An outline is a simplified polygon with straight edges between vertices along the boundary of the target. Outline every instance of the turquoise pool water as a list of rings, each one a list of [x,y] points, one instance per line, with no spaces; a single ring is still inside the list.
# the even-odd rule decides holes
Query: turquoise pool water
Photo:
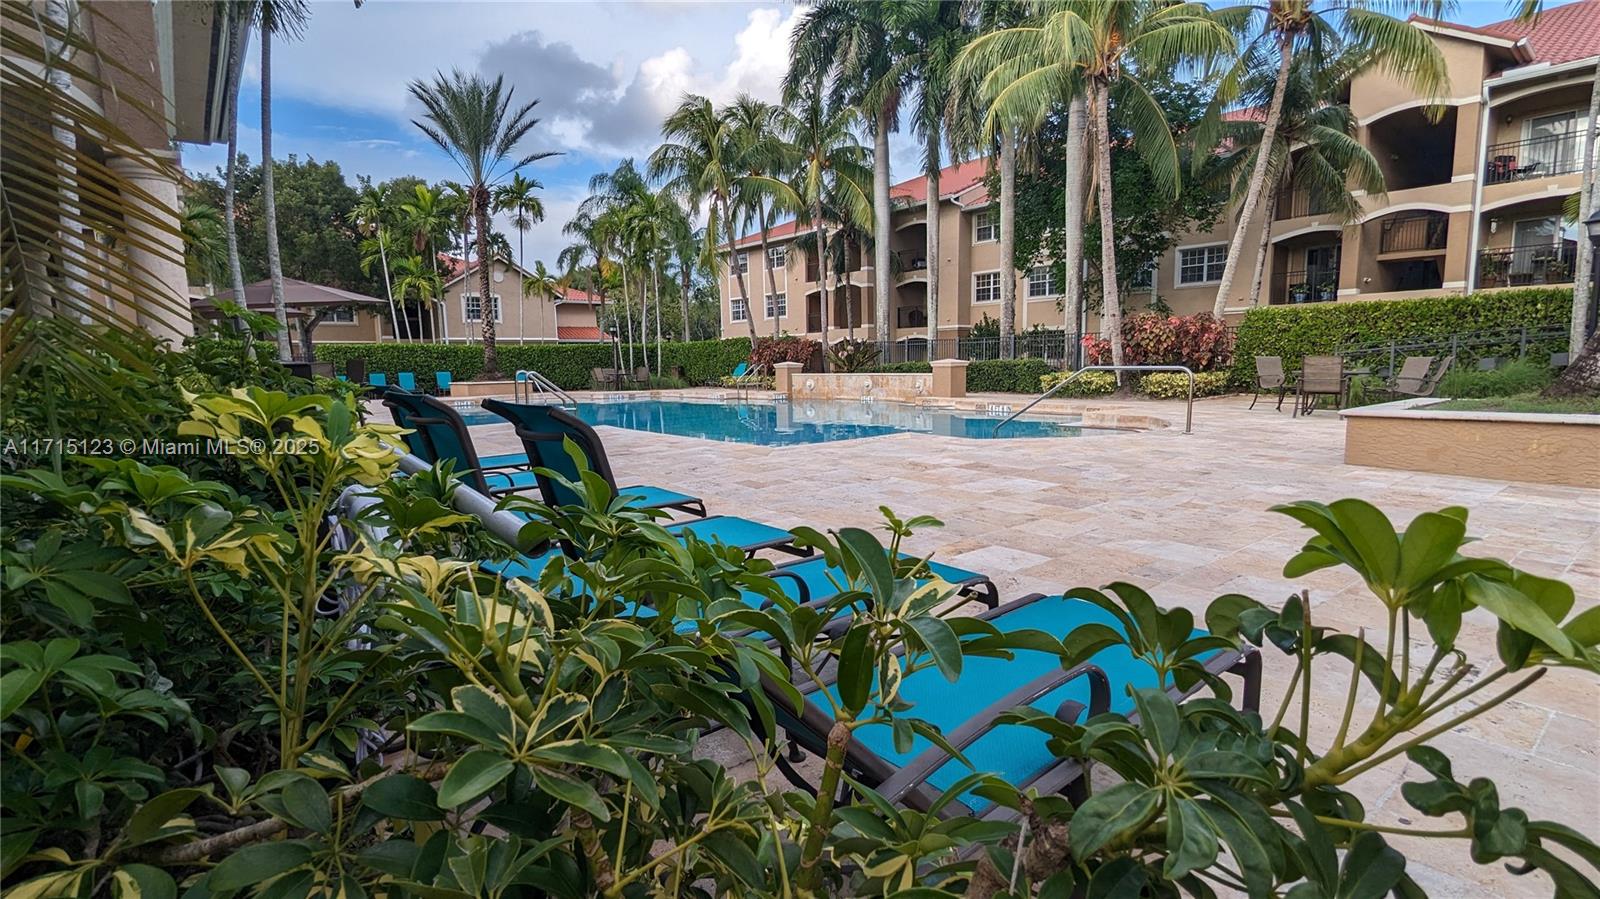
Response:
[[[822,443],[909,432],[977,439],[992,439],[995,425],[1009,413],[926,408],[899,403],[830,401],[728,403],[654,399],[579,404],[575,414],[589,424],[720,441],[773,446]],[[1079,437],[1113,432],[1082,427],[1074,421],[1029,416],[1008,424],[1001,433],[1002,438]],[[472,403],[456,406],[468,424],[500,423],[504,420]]]

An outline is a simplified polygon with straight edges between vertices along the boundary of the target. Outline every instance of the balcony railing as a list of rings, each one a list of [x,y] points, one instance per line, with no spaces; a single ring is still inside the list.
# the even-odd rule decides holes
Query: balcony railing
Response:
[[[1568,134],[1554,135],[1498,144],[1490,147],[1486,153],[1485,184],[1495,184],[1574,173],[1582,169],[1582,135],[1578,132]]]
[[[925,327],[927,323],[927,315],[925,307],[911,306],[902,306],[896,308],[896,328],[914,328]]]
[[[1478,261],[1477,286],[1481,288],[1570,283],[1573,279],[1576,245],[1572,242],[1557,244],[1544,242],[1480,251]]]
[[[1324,213],[1328,211],[1326,205],[1315,198],[1309,191],[1301,190],[1294,190],[1285,194],[1281,194],[1279,198],[1275,217],[1280,220]]]
[[[1448,214],[1434,212],[1415,215],[1396,216],[1383,223],[1379,251],[1383,253],[1445,249],[1448,237]]]
[[[1338,271],[1332,268],[1312,268],[1303,270],[1292,270],[1285,273],[1284,280],[1284,301],[1291,304],[1334,301],[1337,297]]]

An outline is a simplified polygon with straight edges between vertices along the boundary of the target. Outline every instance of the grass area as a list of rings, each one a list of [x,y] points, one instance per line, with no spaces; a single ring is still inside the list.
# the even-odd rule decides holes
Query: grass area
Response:
[[[1480,411],[1553,414],[1600,414],[1600,397],[1543,398],[1534,392],[1507,396],[1453,399],[1426,407],[1428,411]]]

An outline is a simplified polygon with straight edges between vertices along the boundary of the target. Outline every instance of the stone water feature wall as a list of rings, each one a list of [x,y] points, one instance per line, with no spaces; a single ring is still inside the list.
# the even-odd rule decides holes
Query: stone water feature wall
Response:
[[[929,398],[958,398],[966,395],[966,362],[962,360],[940,360],[932,362],[932,372],[878,373],[805,373],[797,363],[780,363],[775,366],[775,389],[792,400],[867,399],[912,403]]]

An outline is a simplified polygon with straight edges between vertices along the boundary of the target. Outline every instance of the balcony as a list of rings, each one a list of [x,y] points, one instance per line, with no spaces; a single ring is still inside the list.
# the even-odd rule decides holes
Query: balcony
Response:
[[[896,308],[895,324],[897,328],[924,328],[927,324],[927,313],[925,308],[920,306],[901,306]]]
[[[1279,196],[1276,210],[1275,219],[1282,220],[1326,213],[1328,210],[1326,205],[1316,200],[1310,192],[1305,190],[1294,190]]]
[[[1446,213],[1430,212],[1418,214],[1405,214],[1393,216],[1383,223],[1379,243],[1379,254],[1443,250],[1447,245],[1449,219]]]
[[[1582,169],[1582,133],[1575,133],[1547,136],[1493,145],[1487,150],[1484,177],[1486,185],[1498,184],[1575,173]]]
[[[1575,264],[1576,244],[1567,240],[1559,245],[1546,242],[1483,250],[1479,253],[1478,264],[1477,287],[1486,288],[1571,283]]]
[[[913,253],[897,251],[892,254],[892,269],[895,273],[895,281],[896,285],[917,281],[926,282],[928,269],[924,251]]]
[[[1284,298],[1287,303],[1294,304],[1317,302],[1329,302],[1337,299],[1338,270],[1334,268],[1321,268],[1314,267],[1306,269],[1291,270],[1284,273]]]

